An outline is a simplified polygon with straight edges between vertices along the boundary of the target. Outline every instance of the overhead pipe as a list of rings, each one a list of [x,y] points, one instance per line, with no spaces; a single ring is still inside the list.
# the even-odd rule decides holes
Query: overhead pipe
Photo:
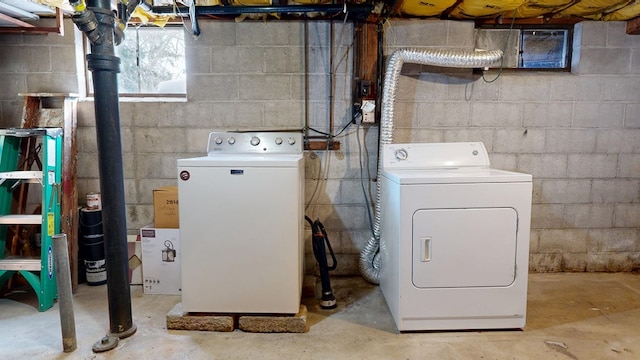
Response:
[[[126,211],[124,199],[124,184],[117,75],[119,71],[120,59],[114,55],[114,28],[116,15],[112,8],[112,0],[88,0],[88,7],[84,7],[83,0],[72,0],[71,4],[77,12],[71,17],[75,24],[89,37],[91,44],[91,53],[86,56],[89,70],[93,73],[94,101],[100,184],[103,202],[104,245],[105,251],[110,328],[110,334],[94,345],[93,349],[96,353],[116,347],[118,338],[125,338],[134,334],[136,330],[132,320],[131,301],[128,271],[127,232],[126,223]]]
[[[380,180],[382,163],[382,146],[393,143],[394,120],[395,116],[394,110],[398,82],[403,64],[408,63],[444,67],[467,68],[484,68],[499,63],[503,52],[499,50],[491,51],[428,50],[401,49],[395,51],[390,57],[388,61],[384,79],[379,140],[379,148],[375,203],[375,216],[372,235],[360,254],[360,272],[364,279],[375,284],[379,284],[380,268],[380,259],[378,255],[380,247],[380,226],[381,220],[380,216],[381,208]]]
[[[180,13],[185,14],[191,11],[190,15],[194,16],[203,15],[232,15],[273,13],[284,14],[307,13],[323,12],[324,13],[340,13],[364,16],[365,19],[374,9],[373,5],[369,4],[331,4],[321,5],[282,5],[260,6],[194,6],[190,8],[185,6],[180,6],[176,7],[170,6],[155,6],[151,7],[152,12],[158,14],[169,14]]]

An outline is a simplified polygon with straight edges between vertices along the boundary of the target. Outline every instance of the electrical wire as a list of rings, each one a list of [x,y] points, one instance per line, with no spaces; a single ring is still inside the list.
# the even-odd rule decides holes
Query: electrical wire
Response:
[[[514,12],[507,36],[505,43],[502,50],[503,50],[503,54],[501,58],[499,70],[497,74],[493,79],[489,80],[485,79],[485,74],[486,73],[482,72],[482,79],[487,83],[492,83],[496,81],[501,75],[504,69],[504,59],[509,42],[510,37],[512,32],[516,17],[516,15],[517,11],[514,11]]]
[[[365,202],[365,207],[367,211],[371,234],[374,235],[374,227],[373,218],[371,210],[371,203],[370,198],[365,188],[364,180],[365,176],[364,175],[363,154],[361,141],[360,136],[360,127],[357,127],[356,131],[356,135],[358,146],[360,173],[360,179],[361,189],[362,189]],[[370,176],[367,176],[367,180],[369,180]],[[368,161],[368,155],[367,158]]]

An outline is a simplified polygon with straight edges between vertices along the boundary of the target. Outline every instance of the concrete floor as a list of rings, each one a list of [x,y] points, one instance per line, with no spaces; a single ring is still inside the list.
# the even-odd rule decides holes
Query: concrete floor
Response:
[[[332,311],[319,310],[314,299],[303,299],[308,308],[309,332],[301,334],[262,334],[237,331],[225,333],[186,331],[166,331],[165,315],[181,299],[176,296],[143,295],[139,287],[134,286],[132,292],[133,318],[138,330],[136,334],[120,341],[116,349],[95,355],[91,347],[109,330],[106,286],[93,287],[80,285],[74,297],[74,306],[78,348],[70,354],[63,353],[57,303],[51,310],[41,313],[35,308],[33,298],[28,292],[0,300],[0,359],[290,359],[584,359],[640,359],[640,274],[563,273],[559,274],[530,274],[527,326],[525,330],[398,333],[378,287],[370,285],[360,278],[336,278],[331,281],[340,306]]]

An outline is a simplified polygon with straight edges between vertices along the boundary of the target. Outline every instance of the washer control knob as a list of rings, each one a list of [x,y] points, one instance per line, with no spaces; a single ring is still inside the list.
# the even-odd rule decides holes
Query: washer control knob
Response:
[[[277,145],[281,145],[283,143],[283,139],[279,137],[278,136],[275,140],[275,142]]]
[[[406,160],[408,158],[408,154],[406,150],[404,149],[398,149],[400,150],[396,150],[395,155],[396,159],[402,161]]]
[[[236,142],[235,138],[231,137],[228,139],[228,143],[232,145],[235,144],[235,140]]]
[[[250,140],[250,144],[253,146],[256,146],[260,144],[260,140],[257,136],[253,136]]]
[[[223,140],[221,137],[216,137],[214,140],[217,145],[218,145],[222,144]]]
[[[288,144],[290,145],[294,145],[296,142],[295,138],[291,137],[289,138],[288,139]]]

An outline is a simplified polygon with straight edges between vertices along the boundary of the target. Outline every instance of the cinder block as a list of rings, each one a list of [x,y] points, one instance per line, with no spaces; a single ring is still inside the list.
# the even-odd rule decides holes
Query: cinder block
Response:
[[[604,228],[611,227],[613,223],[613,216],[614,206],[611,204],[601,204],[597,205],[587,204],[579,204],[577,205],[566,205],[564,211],[564,221],[566,226],[574,228]]]
[[[533,102],[524,104],[523,119],[523,126],[534,126],[558,128],[559,127],[569,127],[573,118],[573,104],[568,102]]]
[[[617,155],[609,154],[572,154],[568,156],[567,174],[569,178],[615,178],[616,174],[618,157]]]
[[[540,253],[538,254],[531,254],[529,261],[529,270],[532,272],[546,273],[551,272],[558,272],[562,271],[562,254],[548,253]]]
[[[221,74],[228,73],[263,73],[264,54],[265,48],[257,47],[237,47],[216,47],[212,52],[212,61],[211,65],[213,73],[217,73]]]
[[[624,74],[629,73],[631,60],[631,50],[626,48],[587,48],[583,46],[580,51],[579,67],[571,69],[573,73],[582,74]]]
[[[291,83],[289,75],[239,75],[239,98],[242,100],[290,100],[290,85]]]
[[[627,178],[640,178],[640,166],[637,165],[640,164],[640,154],[619,154],[619,164],[618,177]]]
[[[532,207],[531,228],[536,229],[544,229],[561,228],[563,225],[563,221],[564,205],[560,204],[533,204]]]
[[[595,76],[584,77],[578,76],[558,76],[549,78],[550,84],[550,98],[554,101],[597,101],[603,99],[603,78]],[[615,79],[618,80],[617,76]]]
[[[593,180],[591,195],[591,199],[593,203],[621,203],[640,202],[640,180],[614,179],[602,179],[600,180]]]
[[[493,150],[494,152],[512,153],[516,154],[521,153],[544,153],[546,132],[542,129],[523,129],[498,129],[496,132],[496,139]]]
[[[210,101],[214,100],[218,101],[231,100],[238,100],[238,75],[197,75],[187,74],[187,92],[189,101]]]
[[[581,22],[575,25],[574,30],[574,44],[579,46],[594,47],[603,47],[606,45],[607,35],[607,26],[605,22],[585,21],[586,22]]]
[[[637,102],[639,97],[637,95],[640,91],[640,83],[637,76],[609,76],[602,79],[598,82],[598,86],[602,87],[604,91],[603,99],[608,101],[609,100],[616,102],[622,101]]]
[[[584,130],[580,129],[547,129],[546,132],[546,152],[551,153],[566,153],[570,154],[575,153],[593,153],[596,146],[596,130],[588,129]]]
[[[588,231],[584,229],[559,229],[555,230],[540,230],[539,247],[539,251],[542,253],[586,253],[587,249]]]
[[[417,113],[417,126],[422,128],[437,127],[468,127],[470,120],[470,107],[468,103],[446,102],[432,102],[428,103],[422,103],[418,104]]]
[[[442,47],[447,45],[447,37],[449,30],[448,21],[437,21],[427,22],[415,19],[410,20],[394,20],[390,22],[390,26],[386,32],[390,45],[401,47],[409,46],[414,47],[423,47],[438,46]],[[471,40],[474,32],[470,32]],[[424,35],[429,33],[429,37]]]
[[[549,99],[550,93],[550,86],[549,77],[541,74],[535,74],[535,76],[510,76],[502,78],[500,85],[500,100],[507,101],[533,101],[543,99]]]
[[[640,153],[640,129],[632,128],[628,128],[623,130],[609,130],[603,129],[597,132],[596,151],[598,153],[612,154],[625,153]],[[640,111],[637,115],[640,120]],[[629,115],[627,112],[627,120]]]
[[[518,156],[518,169],[524,172],[532,174],[535,178],[561,178],[566,176],[567,170],[567,156],[560,154],[523,154]]]
[[[590,200],[591,181],[587,179],[583,180],[544,180],[537,182],[541,184],[541,192],[539,202],[542,203],[561,204],[576,203],[588,203]]]
[[[616,204],[615,210],[615,214],[614,227],[626,227],[635,228],[640,227],[640,204],[636,203],[632,203],[630,204]]]
[[[185,313],[182,307],[182,303],[178,303],[169,311],[166,317],[166,321],[167,329],[172,330],[193,330],[206,331],[229,332],[234,331],[234,317],[230,315],[200,314],[193,315],[189,313]]]
[[[625,111],[625,119],[624,124],[625,128],[640,128],[640,104],[637,103],[633,104],[627,104]],[[639,60],[637,66],[640,69],[640,52],[639,50],[637,56]]]
[[[243,331],[247,332],[262,333],[303,333],[308,331],[307,320],[307,309],[305,305],[301,305],[298,313],[292,316],[284,315],[239,315],[238,328]]]
[[[303,48],[299,47],[272,47],[268,48],[260,49],[260,52],[264,52],[264,73],[293,73],[298,74],[304,71],[301,64],[304,54]],[[250,61],[257,62],[256,59],[262,59],[262,54],[258,54],[255,59],[249,59]],[[258,64],[262,66],[262,61]],[[229,59],[229,61],[233,61],[233,59]]]
[[[590,242],[588,252],[592,253],[599,252],[634,252],[638,250],[637,241],[639,233],[637,229],[620,229],[610,228],[608,229],[593,229],[589,230]]]
[[[620,103],[600,102],[577,102],[575,106],[574,118],[572,126],[577,127],[606,128],[621,128],[623,124],[624,108],[624,104]]]
[[[471,111],[471,125],[476,126],[514,127],[520,127],[522,123],[522,114],[523,108],[520,103],[500,102],[476,102],[472,104]]]

